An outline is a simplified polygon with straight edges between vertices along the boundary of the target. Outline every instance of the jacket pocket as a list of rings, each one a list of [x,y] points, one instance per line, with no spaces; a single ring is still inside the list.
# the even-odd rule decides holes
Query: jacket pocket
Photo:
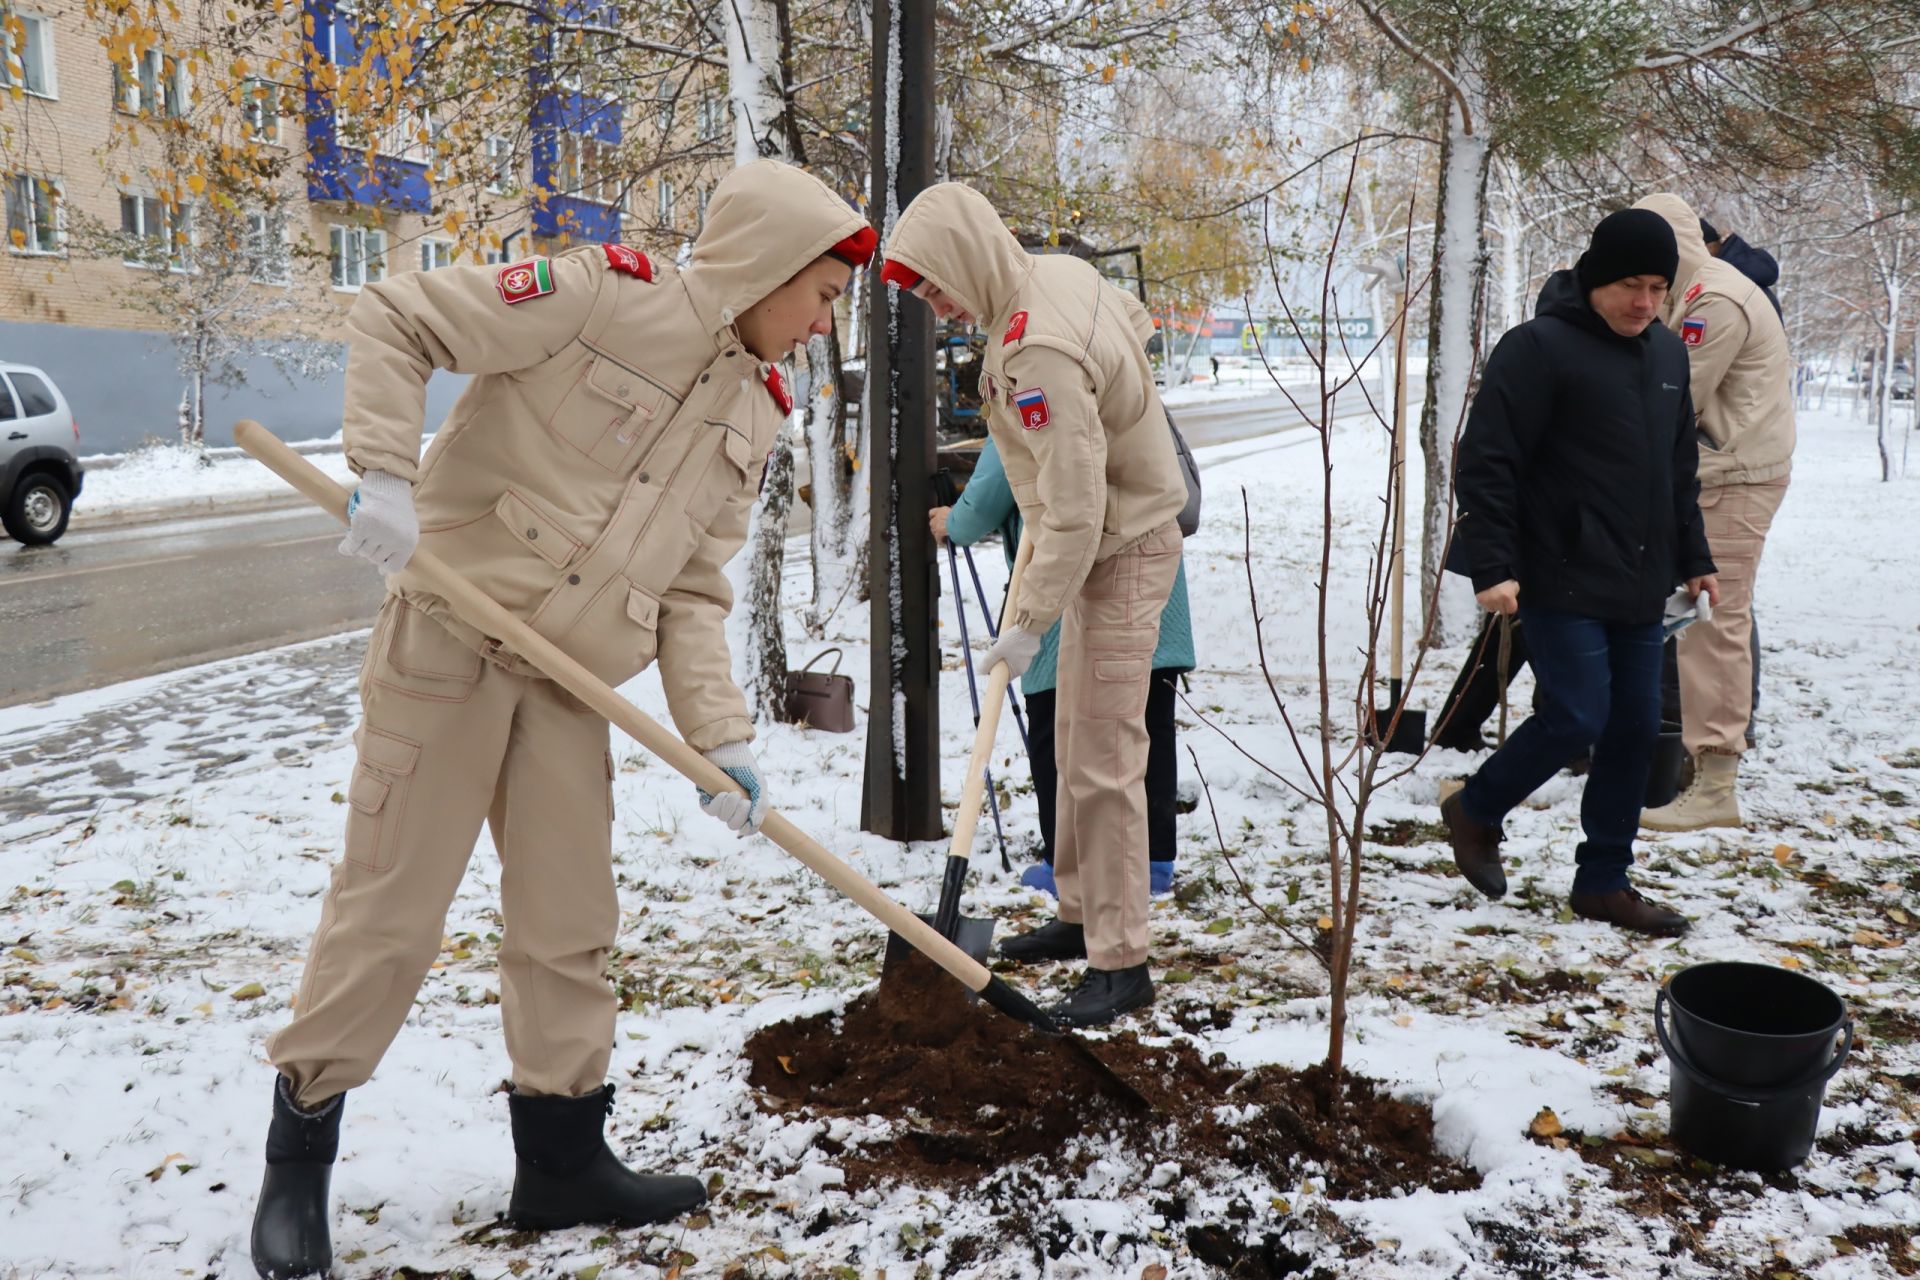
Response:
[[[636,372],[604,356],[595,356],[560,402],[546,426],[553,435],[605,469],[621,474],[637,460],[645,426],[658,410],[664,393]]]
[[[346,860],[375,873],[389,869],[394,861],[411,784],[420,751],[420,744],[364,724],[358,734],[359,758],[348,789]]]
[[[513,489],[508,489],[495,504],[495,513],[515,539],[557,569],[563,569],[579,554],[582,544],[565,531],[558,523]]]
[[[693,525],[704,532],[727,502],[749,485],[756,462],[755,445],[745,432],[725,422],[710,420],[705,424],[707,431],[721,433],[695,491],[688,495],[687,514]]]

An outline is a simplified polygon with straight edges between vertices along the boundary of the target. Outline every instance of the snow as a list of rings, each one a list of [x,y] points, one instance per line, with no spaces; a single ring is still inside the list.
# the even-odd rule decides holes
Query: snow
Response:
[[[280,498],[289,492],[285,483],[258,462],[247,456],[203,458],[199,451],[176,445],[158,445],[118,457],[116,466],[106,469],[88,469],[74,512],[78,522],[110,512],[164,504]],[[351,486],[355,479],[341,452],[307,453],[308,459],[334,480]],[[84,459],[83,466],[103,459]]]
[[[612,1145],[637,1167],[723,1178],[709,1216],[646,1232],[584,1229],[524,1240],[494,1226],[512,1179],[494,957],[500,865],[484,834],[445,923],[446,945],[375,1079],[349,1095],[333,1200],[336,1276],[351,1280],[415,1271],[655,1279],[684,1252],[683,1276],[914,1273],[1007,1277],[1043,1274],[1030,1247],[993,1245],[999,1231],[1039,1231],[1058,1248],[1050,1274],[1130,1278],[1159,1263],[1179,1277],[1210,1274],[1155,1204],[1178,1186],[1194,1219],[1276,1234],[1334,1275],[1385,1279],[1534,1275],[1724,1277],[1771,1265],[1820,1278],[1893,1276],[1883,1252],[1840,1253],[1833,1240],[1855,1226],[1907,1229],[1920,1217],[1913,1041],[1874,1029],[1832,1083],[1823,1133],[1858,1138],[1781,1179],[1726,1175],[1707,1220],[1642,1212],[1574,1142],[1561,1150],[1525,1134],[1544,1107],[1572,1134],[1661,1133],[1668,1079],[1649,1022],[1658,981],[1683,965],[1727,957],[1796,964],[1867,1010],[1920,1016],[1913,985],[1915,889],[1919,596],[1886,585],[1920,521],[1920,482],[1880,483],[1871,425],[1811,412],[1760,582],[1765,681],[1760,747],[1742,776],[1752,830],[1664,838],[1642,846],[1639,883],[1698,921],[1687,939],[1647,941],[1564,916],[1580,782],[1558,777],[1509,821],[1510,898],[1490,904],[1462,886],[1440,844],[1370,844],[1346,1051],[1348,1066],[1433,1109],[1438,1144],[1484,1175],[1478,1189],[1339,1201],[1313,1176],[1285,1187],[1193,1163],[1176,1142],[1145,1161],[1093,1144],[1088,1167],[1002,1220],[976,1191],[890,1186],[852,1194],[823,1140],[851,1148],[887,1135],[888,1121],[792,1118],[760,1108],[740,1048],[763,1025],[837,1009],[875,980],[885,932],[764,839],[739,841],[698,812],[692,788],[616,734],[615,853],[621,898]],[[285,1019],[339,840],[351,747],[341,724],[364,636],[350,635],[0,712],[0,794],[45,796],[40,812],[0,811],[8,890],[0,909],[0,1273],[30,1277],[243,1275],[271,1081],[261,1045]],[[1180,717],[1237,867],[1267,908],[1309,928],[1326,906],[1325,852],[1314,814],[1200,718],[1288,777],[1300,777],[1254,660],[1237,489],[1245,485],[1273,679],[1298,719],[1309,711],[1319,500],[1318,441],[1304,433],[1200,450],[1210,515],[1187,551],[1200,663]],[[1156,900],[1151,925],[1161,1003],[1135,1029],[1192,1041],[1235,1064],[1309,1065],[1325,1055],[1327,1003],[1320,971],[1239,898],[1205,804],[1181,823],[1183,897]],[[909,907],[931,907],[944,848],[895,844],[859,831],[863,737],[767,726],[759,745],[776,805]],[[1357,429],[1334,439],[1337,660],[1357,669],[1363,560],[1388,466],[1383,434]],[[999,916],[1001,937],[1047,918],[1048,904],[979,855],[968,911]],[[1473,760],[1439,752],[1377,798],[1368,823],[1434,820],[1434,784]],[[963,677],[943,680],[942,794],[959,795],[972,722]],[[1009,783],[1008,837],[1018,847],[1036,838],[1016,730],[1003,719],[995,772]],[[868,616],[849,601],[828,632],[868,704]],[[141,781],[140,793],[68,808],[109,766]],[[1435,709],[1458,655],[1436,654],[1410,698]],[[1183,1032],[1172,1011],[1229,1006],[1223,1030]],[[645,673],[624,690],[650,715],[665,716],[657,681]],[[787,600],[804,600],[805,542],[789,545]],[[1506,1256],[1488,1224],[1508,1224],[1542,1252]],[[1005,562],[991,547],[973,557],[997,599]],[[1048,996],[1065,972],[1009,973]],[[1572,989],[1526,996],[1527,985],[1557,973]],[[952,1261],[967,1236],[991,1242],[964,1267]],[[958,626],[942,622],[951,667]]]

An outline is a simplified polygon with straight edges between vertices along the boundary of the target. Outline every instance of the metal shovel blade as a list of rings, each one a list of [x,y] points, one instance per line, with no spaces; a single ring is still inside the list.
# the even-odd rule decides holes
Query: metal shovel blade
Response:
[[[960,916],[949,940],[974,960],[985,965],[989,954],[995,922],[992,918],[976,918]],[[895,933],[889,932],[883,964],[882,982],[918,954],[912,945]],[[938,928],[935,916],[922,914],[918,917],[931,927]]]

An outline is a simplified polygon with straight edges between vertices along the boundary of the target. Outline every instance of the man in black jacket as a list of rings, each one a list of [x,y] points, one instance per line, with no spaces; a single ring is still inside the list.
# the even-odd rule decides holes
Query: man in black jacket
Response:
[[[1674,231],[1656,213],[1627,209],[1603,219],[1574,270],[1554,273],[1543,289],[1534,319],[1506,333],[1489,358],[1460,443],[1455,489],[1460,516],[1455,538],[1482,608],[1523,619],[1542,705],[1441,808],[1459,869],[1483,894],[1498,899],[1507,888],[1499,854],[1504,816],[1583,750],[1592,749],[1570,905],[1576,915],[1659,936],[1685,932],[1687,918],[1640,896],[1627,878],[1659,720],[1663,609],[1677,582],[1716,599],[1717,585],[1698,507],[1697,454],[1686,349],[1656,318],[1679,263]]]

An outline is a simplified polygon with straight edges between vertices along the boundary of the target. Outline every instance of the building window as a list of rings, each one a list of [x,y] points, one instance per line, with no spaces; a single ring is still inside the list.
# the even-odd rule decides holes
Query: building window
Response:
[[[619,185],[615,169],[615,147],[594,137],[564,129],[557,136],[557,169],[558,189],[563,193],[601,204],[617,203],[619,196]]]
[[[0,26],[0,32],[4,32],[4,57],[0,59],[0,86],[18,87],[26,93],[48,98],[57,98],[52,43],[52,27],[49,19],[39,15],[14,14],[13,20]]]
[[[167,56],[161,49],[150,49],[139,55],[130,66],[115,62],[113,66],[113,98],[116,108],[128,113],[181,118],[187,114],[191,95],[190,84],[184,64]]]
[[[505,194],[517,189],[517,168],[510,139],[497,135],[491,135],[486,138],[485,149],[488,177],[485,190],[493,194]]]
[[[334,289],[351,291],[384,279],[387,238],[385,230],[333,225],[329,229],[331,279]]]
[[[169,270],[184,271],[189,268],[189,254],[193,241],[193,208],[187,205],[169,206],[156,197],[122,193],[120,197],[121,229],[129,242],[122,260],[127,266],[157,270],[163,263]]]
[[[712,191],[711,187],[702,187],[697,193],[697,230],[703,230]]]
[[[727,113],[725,100],[714,92],[702,92],[698,107],[698,128],[701,139],[710,140],[719,136],[725,130]]]
[[[517,261],[522,255],[521,249],[525,239],[524,231],[509,232],[502,237],[499,248],[486,251],[484,257],[487,264],[494,265],[505,265]]]
[[[420,241],[420,263],[422,271],[430,271],[451,266],[454,262],[455,243],[450,240],[435,238],[427,238]]]
[[[65,249],[63,191],[60,180],[32,175],[10,175],[6,181],[6,211],[8,246],[12,252],[31,254],[59,254]]]
[[[657,195],[657,223],[662,226],[671,226],[674,220],[675,202],[675,189],[672,181],[662,177],[658,182]]]
[[[280,121],[277,89],[271,83],[255,79],[248,79],[241,82],[240,101],[247,140],[254,143],[278,145],[280,139]]]
[[[581,32],[553,30],[548,33],[548,70],[553,87],[577,92],[583,88],[582,70],[586,43]]]
[[[246,247],[251,278],[258,282],[279,285],[289,284],[291,279],[290,262],[284,216],[276,212],[254,212],[247,215],[247,234]]]
[[[436,154],[435,144],[442,128],[428,111],[412,108],[400,108],[394,122],[380,130],[378,148],[379,154],[415,163],[430,163]]]
[[[673,130],[678,87],[671,79],[663,78],[658,87],[657,94],[657,121],[659,132],[664,136],[670,135]]]

